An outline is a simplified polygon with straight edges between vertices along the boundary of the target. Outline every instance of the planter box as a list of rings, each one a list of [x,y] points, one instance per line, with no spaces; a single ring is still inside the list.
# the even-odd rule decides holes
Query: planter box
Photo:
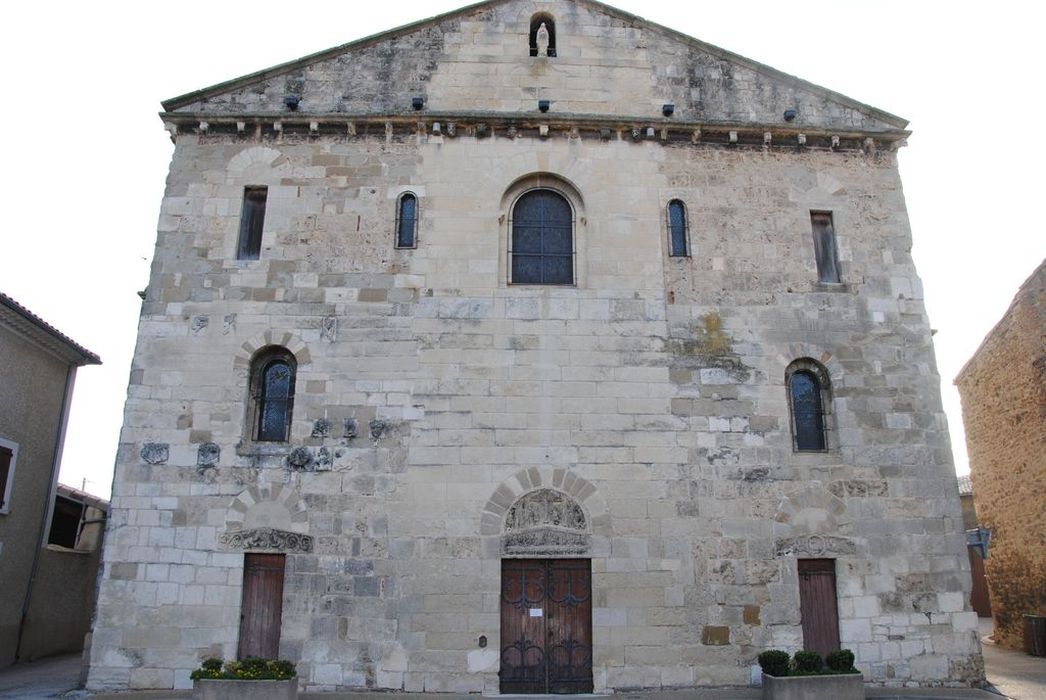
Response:
[[[230,680],[200,679],[194,681],[193,692],[193,700],[296,700],[298,693],[298,679],[296,677],[286,680]]]
[[[835,700],[863,700],[865,696],[862,673],[815,676],[778,677],[763,674],[762,679],[762,700],[821,700],[828,698]]]

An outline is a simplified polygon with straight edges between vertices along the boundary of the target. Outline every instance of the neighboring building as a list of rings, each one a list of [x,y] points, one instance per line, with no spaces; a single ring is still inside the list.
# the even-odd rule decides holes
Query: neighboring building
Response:
[[[869,680],[881,684],[972,684],[983,677],[953,464],[895,153],[909,134],[900,118],[594,1],[501,0],[476,5],[165,102],[163,118],[176,143],[129,387],[92,651],[91,689],[186,687],[202,656],[260,654],[294,658],[308,691],[350,687],[462,692],[574,692],[749,683],[755,657],[766,648],[852,648]]]
[[[967,550],[970,567],[972,586],[970,594],[970,605],[979,617],[991,617],[991,607],[984,564],[990,543],[990,534],[986,535],[985,529],[980,527],[976,516],[972,481],[969,475],[963,475],[957,479],[963,523],[967,536]]]
[[[0,667],[36,656],[25,645],[26,620],[31,600],[30,587],[46,567],[49,557],[45,551],[56,491],[62,449],[76,370],[81,366],[100,363],[99,358],[64,335],[6,295],[0,294],[0,410],[0,578]],[[80,644],[85,630],[80,630]]]
[[[95,605],[98,573],[101,559],[102,536],[109,508],[107,501],[58,483],[46,547],[41,552],[23,629],[19,660],[28,661],[43,657],[80,651],[84,648],[85,636],[89,631]]]
[[[990,557],[985,561],[994,621],[995,642],[1010,649],[1023,647],[1023,614],[1046,615],[1046,425],[1046,261],[1023,284],[1008,310],[954,380],[960,392],[978,522],[991,531]]]

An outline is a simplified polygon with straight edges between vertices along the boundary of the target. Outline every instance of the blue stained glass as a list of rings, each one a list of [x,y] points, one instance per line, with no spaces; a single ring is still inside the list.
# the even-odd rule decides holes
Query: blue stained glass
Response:
[[[417,198],[412,194],[405,194],[400,199],[399,206],[397,232],[397,247],[404,248],[413,248],[415,244],[415,237],[417,217]]]
[[[821,451],[825,449],[824,424],[819,382],[812,372],[800,371],[791,376],[789,386],[795,430],[796,449],[800,451]]]
[[[262,392],[259,398],[259,420],[258,441],[283,441],[287,439],[289,419],[290,402],[292,395],[293,372],[288,363],[282,360],[273,360],[264,369],[262,375]]]
[[[686,235],[686,217],[685,208],[682,202],[678,200],[674,200],[669,203],[668,209],[670,234],[670,255],[676,257],[683,257],[688,255]]]
[[[573,284],[573,212],[564,196],[550,190],[533,190],[523,195],[516,204],[513,211],[512,236],[512,283],[559,284]]]

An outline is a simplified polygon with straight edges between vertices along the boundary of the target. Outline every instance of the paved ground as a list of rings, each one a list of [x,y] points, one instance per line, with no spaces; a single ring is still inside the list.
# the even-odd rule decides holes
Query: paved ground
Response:
[[[81,660],[80,653],[17,665],[0,670],[0,700],[41,700],[47,698],[64,697],[73,698],[87,696],[86,692],[76,690],[79,683]]]
[[[1046,657],[1031,657],[1022,652],[999,648],[990,643],[991,619],[981,619],[981,631],[987,678],[993,687],[986,690],[962,690],[940,689],[915,690],[867,689],[866,696],[878,700],[890,700],[902,698],[919,698],[923,700],[1002,700],[1001,696],[1019,700],[1046,700]],[[191,698],[191,691],[163,691],[92,695],[77,688],[80,671],[80,655],[71,655],[24,664],[0,670],[0,700],[49,700],[55,698],[67,700],[179,700]],[[620,693],[614,697],[623,700],[756,700],[761,697],[759,689],[701,689],[681,691]],[[454,700],[455,695],[379,693],[354,692],[350,693],[303,693],[301,697],[307,700]],[[525,696],[529,700],[537,700],[543,696]],[[563,696],[552,696],[560,700]]]
[[[991,640],[992,626],[992,618],[980,618],[979,630],[982,640],[982,652],[984,657],[987,679],[999,693],[1017,700],[1046,700],[1046,657],[1033,657],[1022,652],[1003,648],[994,645]]]

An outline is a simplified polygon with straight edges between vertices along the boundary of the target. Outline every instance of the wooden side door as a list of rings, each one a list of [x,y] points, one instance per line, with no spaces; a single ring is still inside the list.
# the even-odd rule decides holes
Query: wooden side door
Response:
[[[285,558],[284,554],[262,554],[246,553],[245,557],[238,653],[238,659],[254,656],[268,658],[278,658],[281,627]]]
[[[500,637],[501,641],[500,692],[505,693],[546,693],[547,668],[545,650],[545,620],[547,563],[543,560],[507,560],[502,560],[501,617]]]
[[[990,600],[986,577],[984,560],[974,547],[967,547],[968,557],[970,564],[972,586],[970,598],[971,606],[979,617],[992,617]]]
[[[569,694],[580,693],[591,693],[593,689],[592,662],[592,604],[590,560],[550,560],[549,565],[546,616],[548,672],[548,692]]]
[[[592,693],[591,565],[589,560],[568,559],[558,560],[506,560],[502,560],[500,692],[505,693]]]
[[[798,564],[800,603],[804,646],[804,650],[817,652],[824,656],[840,649],[835,567],[835,559],[799,559]]]

